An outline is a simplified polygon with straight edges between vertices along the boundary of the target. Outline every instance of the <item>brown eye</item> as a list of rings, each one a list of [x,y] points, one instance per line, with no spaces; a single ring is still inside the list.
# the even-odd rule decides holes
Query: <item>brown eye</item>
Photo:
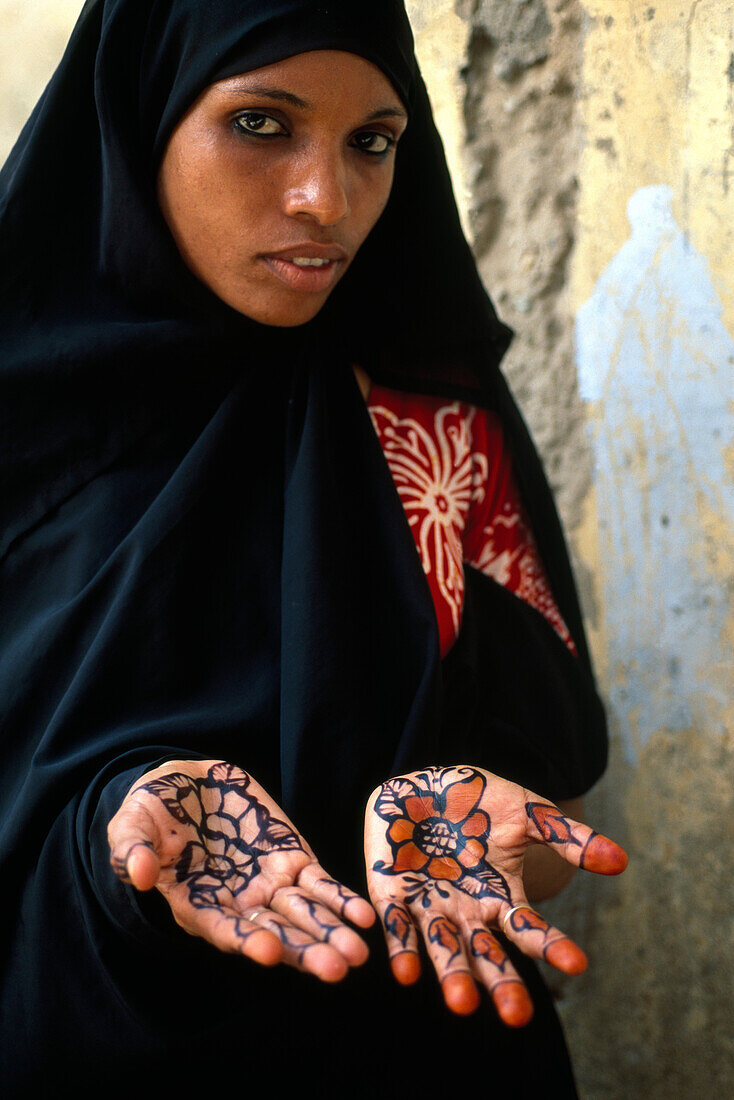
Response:
[[[239,114],[233,121],[234,128],[240,133],[255,136],[270,137],[285,133],[283,126],[275,119],[261,112],[247,111]]]
[[[372,155],[379,156],[384,155],[395,143],[394,139],[380,132],[367,131],[363,131],[356,134],[352,141],[353,145],[361,151]]]

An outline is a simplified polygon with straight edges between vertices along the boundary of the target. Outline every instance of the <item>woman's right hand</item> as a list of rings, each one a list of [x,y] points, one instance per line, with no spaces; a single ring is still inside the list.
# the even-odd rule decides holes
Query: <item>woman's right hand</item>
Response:
[[[327,875],[304,839],[260,785],[239,767],[220,761],[170,761],[143,776],[128,793],[108,828],[112,867],[121,880],[143,891],[156,887],[166,899],[177,923],[189,934],[203,938],[221,951],[240,953],[267,967],[281,961],[330,983],[343,979],[350,968],[365,963],[369,951],[361,937],[344,923],[342,917],[365,929],[373,923],[375,914],[369,903]]]

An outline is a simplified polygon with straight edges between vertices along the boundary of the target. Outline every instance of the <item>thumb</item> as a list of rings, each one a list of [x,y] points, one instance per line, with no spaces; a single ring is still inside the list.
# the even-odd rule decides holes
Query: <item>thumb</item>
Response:
[[[147,809],[129,795],[108,825],[108,839],[110,846],[110,864],[120,879],[143,891],[151,890],[158,881],[160,866],[159,852],[160,836],[158,828]]]

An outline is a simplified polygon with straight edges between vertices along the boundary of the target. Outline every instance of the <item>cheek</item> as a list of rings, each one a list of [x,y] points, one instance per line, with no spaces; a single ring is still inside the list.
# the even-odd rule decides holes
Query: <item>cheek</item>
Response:
[[[392,188],[393,172],[386,170],[377,180],[374,175],[361,179],[358,187],[355,191],[355,200],[353,204],[353,208],[360,235],[360,243],[363,243],[379,219],[388,202]]]
[[[160,205],[171,230],[188,263],[200,274],[202,265],[208,268],[226,265],[228,257],[253,236],[253,227],[263,222],[269,200],[269,189],[263,186],[262,176],[252,176],[226,158],[201,156],[178,162],[167,171],[162,172],[159,188]]]

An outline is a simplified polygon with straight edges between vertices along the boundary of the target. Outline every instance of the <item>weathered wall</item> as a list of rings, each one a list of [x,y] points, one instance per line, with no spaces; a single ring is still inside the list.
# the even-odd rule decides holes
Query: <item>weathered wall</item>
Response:
[[[537,0],[508,3],[479,0],[471,17],[465,101],[468,155],[472,166],[472,221],[475,251],[484,277],[503,318],[516,330],[516,337],[503,366],[545,459],[547,469],[570,531],[577,525],[582,500],[588,488],[590,464],[586,450],[583,412],[577,391],[573,361],[573,319],[564,294],[576,228],[578,133],[573,123],[580,56],[581,12],[574,0],[561,0],[547,6]]]
[[[430,90],[449,155],[465,225],[500,313],[519,333],[506,362],[508,375],[540,446],[567,526],[613,733],[609,775],[588,800],[588,818],[627,845],[633,860],[621,880],[582,878],[546,910],[588,948],[592,967],[582,979],[565,980],[551,974],[585,1100],[734,1095],[734,1031],[731,1025],[734,892],[730,867],[733,809],[731,640],[732,530],[734,523],[732,417],[734,350],[734,12],[727,0],[414,0],[408,4]],[[0,0],[0,158],[29,111],[62,46],[82,0]]]
[[[584,143],[580,166],[579,218],[569,300],[576,315],[576,352],[580,387],[587,409],[596,472],[581,547],[595,579],[600,617],[596,646],[616,737],[606,797],[633,856],[611,908],[596,907],[594,980],[605,996],[591,994],[572,1025],[573,1042],[591,1096],[734,1096],[734,1036],[729,1013],[734,989],[730,961],[734,932],[734,899],[731,864],[734,777],[731,643],[734,633],[731,598],[734,557],[733,415],[734,381],[734,189],[730,184],[734,114],[734,8],[725,0],[643,4],[584,0],[586,17],[580,104]],[[592,1050],[597,1035],[608,1035],[602,1052]]]

